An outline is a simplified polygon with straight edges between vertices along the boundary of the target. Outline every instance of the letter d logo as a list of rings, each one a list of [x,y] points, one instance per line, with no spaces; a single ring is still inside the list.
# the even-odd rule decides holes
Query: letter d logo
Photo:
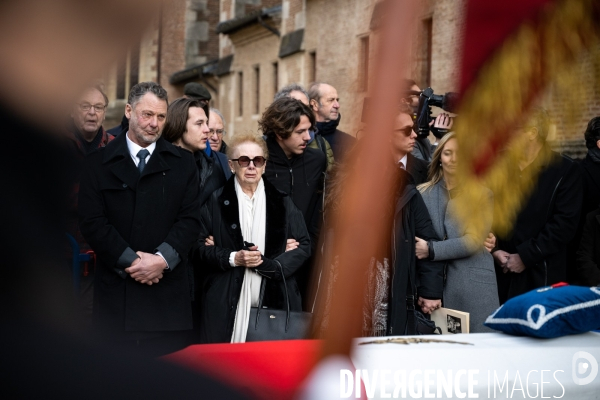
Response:
[[[572,375],[574,383],[578,385],[586,385],[592,382],[596,377],[598,373],[598,363],[594,356],[587,352],[581,351],[575,353],[572,360]]]

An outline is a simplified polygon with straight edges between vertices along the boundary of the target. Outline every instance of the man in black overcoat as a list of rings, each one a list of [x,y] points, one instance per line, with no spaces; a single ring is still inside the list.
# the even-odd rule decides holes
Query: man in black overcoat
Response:
[[[568,273],[569,283],[580,285],[593,285],[596,280],[590,278],[589,271],[583,270],[579,270],[582,264],[576,260],[576,254],[580,246],[581,242],[586,241],[588,245],[590,238],[582,238],[587,215],[596,209],[600,203],[600,117],[594,117],[589,121],[584,135],[586,146],[588,150],[585,158],[579,161],[582,176],[583,188],[583,201],[577,230],[574,238],[569,246],[568,253],[569,268]]]
[[[394,214],[391,232],[393,272],[391,280],[389,308],[387,326],[387,335],[415,334],[414,310],[430,313],[441,306],[441,300],[443,293],[443,263],[432,261],[428,259],[417,260],[415,253],[415,237],[419,237],[427,241],[439,240],[434,229],[426,206],[414,182],[423,179],[415,170],[411,171],[411,160],[425,163],[410,154],[414,147],[416,135],[412,129],[413,125],[412,117],[405,113],[401,113],[397,116],[394,132],[391,139],[392,153],[396,166],[394,170],[396,185],[400,190],[395,199]]]
[[[111,144],[88,157],[80,189],[79,206],[81,231],[98,256],[95,286],[94,321],[103,337],[126,348],[131,347],[155,354],[167,353],[185,346],[184,331],[192,328],[190,271],[187,262],[188,253],[200,230],[198,173],[192,154],[165,141],[161,136],[167,113],[167,92],[159,85],[150,81],[135,85],[131,90],[125,112],[130,122],[129,131],[115,139]]]
[[[523,158],[511,171],[515,182],[527,176],[538,175],[536,184],[517,217],[511,233],[498,237],[498,249],[493,254],[495,259],[500,303],[533,289],[553,284],[567,279],[567,245],[574,237],[578,222],[582,203],[582,179],[580,170],[574,161],[551,150],[546,142],[550,121],[546,112],[538,108],[523,128],[528,141]],[[536,169],[534,173],[526,169]]]

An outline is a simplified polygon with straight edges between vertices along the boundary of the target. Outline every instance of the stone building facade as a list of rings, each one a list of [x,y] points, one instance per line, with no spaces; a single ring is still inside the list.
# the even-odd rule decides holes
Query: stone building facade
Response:
[[[220,109],[225,117],[229,134],[257,129],[257,121],[278,90],[289,83],[299,83],[306,86],[315,81],[327,82],[336,87],[340,98],[342,119],[339,128],[355,136],[363,133],[361,119],[364,100],[368,92],[378,39],[381,8],[379,0],[167,0],[139,45],[131,49],[127,57],[110,70],[105,78],[107,93],[111,101],[106,126],[116,125],[120,120],[129,88],[134,83],[146,80],[157,81],[166,88],[171,99],[181,96],[184,84],[193,81],[202,83],[213,95],[212,105]],[[422,0],[415,34],[406,33],[412,45],[411,77],[423,88],[431,86],[438,95],[458,89],[460,52],[466,0]],[[582,136],[588,119],[600,114],[600,99],[596,88],[600,87],[599,48],[582,56],[577,68],[577,82],[564,82],[553,85],[541,96],[540,104],[549,109],[556,122],[550,137],[556,146],[575,156],[581,156],[584,152]],[[581,104],[567,99],[564,93],[576,87],[580,93]]]
[[[215,81],[205,82],[208,78],[202,79],[202,71],[206,66],[216,62],[219,56],[219,41],[215,28],[219,21],[219,0],[165,0],[162,5],[155,19],[144,34],[139,44],[130,49],[126,57],[110,69],[103,78],[105,89],[110,100],[105,127],[112,127],[120,122],[130,87],[139,82],[148,81],[158,82],[167,90],[170,99],[181,97],[184,84],[193,80],[201,81],[215,97],[217,90]]]
[[[377,0],[304,0],[252,1],[263,6],[264,15],[243,21],[235,13],[235,0],[222,0],[221,5],[220,57],[234,56],[229,72],[219,78],[219,106],[228,120],[228,130],[233,133],[245,130],[256,130],[259,116],[270,103],[276,91],[291,83],[299,83],[306,86],[315,81],[327,82],[336,87],[340,98],[342,119],[339,128],[353,135],[360,134],[363,104],[369,88],[369,72],[373,65],[379,32]],[[436,93],[457,90],[459,49],[464,2],[460,0],[427,0],[423,5],[419,18],[417,35],[413,41],[412,52],[413,57],[412,70],[413,77],[422,87],[433,86]]]

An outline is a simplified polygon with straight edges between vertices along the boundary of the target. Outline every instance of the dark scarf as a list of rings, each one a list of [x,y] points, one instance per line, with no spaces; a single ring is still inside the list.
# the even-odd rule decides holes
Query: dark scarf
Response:
[[[600,148],[596,147],[594,147],[589,149],[588,150],[588,154],[594,163],[600,163]]]
[[[86,155],[90,154],[93,151],[101,147],[101,143],[103,139],[103,130],[102,125],[99,129],[93,140],[90,142],[87,141],[75,126],[72,122],[70,129],[73,133],[78,142],[78,146],[81,151]]]
[[[332,120],[328,122],[317,122],[316,125],[319,133],[324,136],[331,135],[335,133],[340,122],[341,118],[341,114],[338,114],[338,119],[336,120]]]

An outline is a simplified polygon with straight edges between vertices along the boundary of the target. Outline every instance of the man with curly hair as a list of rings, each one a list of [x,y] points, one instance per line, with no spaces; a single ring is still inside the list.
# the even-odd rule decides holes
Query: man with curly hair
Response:
[[[327,163],[327,158],[321,150],[307,147],[310,140],[310,130],[314,129],[316,121],[311,109],[300,101],[289,97],[284,97],[274,101],[263,114],[259,124],[259,129],[264,133],[269,153],[269,157],[264,177],[278,189],[291,197],[294,203],[302,213],[311,239],[313,251],[318,242],[322,210],[322,199],[323,185]],[[308,269],[304,267],[305,279],[299,278],[303,298],[306,299],[306,284],[309,273]]]

